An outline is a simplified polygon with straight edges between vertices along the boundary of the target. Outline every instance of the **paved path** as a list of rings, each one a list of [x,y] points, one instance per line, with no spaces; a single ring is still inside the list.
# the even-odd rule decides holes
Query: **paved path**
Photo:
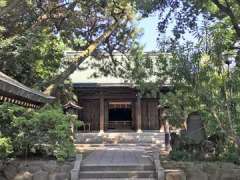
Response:
[[[105,165],[112,165],[110,166],[119,165],[140,165],[138,164],[145,165],[152,165],[151,156],[151,148],[144,147],[140,146],[132,146],[134,147],[128,146],[112,146],[114,147],[109,146],[101,149],[96,150],[92,152],[83,160],[82,164],[85,165],[100,165],[98,166]]]

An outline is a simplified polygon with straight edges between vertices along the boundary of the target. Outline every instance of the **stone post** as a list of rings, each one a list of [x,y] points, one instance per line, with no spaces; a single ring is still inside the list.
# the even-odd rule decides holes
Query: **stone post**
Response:
[[[82,155],[81,154],[77,154],[76,157],[75,164],[74,162],[74,167],[71,171],[71,180],[79,180],[80,167],[82,159]]]
[[[156,170],[157,180],[164,180],[165,178],[165,173],[164,169],[161,165],[159,155],[160,155],[158,151],[155,150],[153,153],[153,157],[155,169]]]

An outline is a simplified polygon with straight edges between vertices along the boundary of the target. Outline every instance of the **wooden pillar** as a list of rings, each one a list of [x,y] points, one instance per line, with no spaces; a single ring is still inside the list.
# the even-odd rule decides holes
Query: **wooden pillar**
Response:
[[[141,113],[141,97],[139,93],[137,94],[136,109],[136,118],[137,132],[142,132],[141,125],[142,125],[141,118],[142,120]]]
[[[104,108],[104,98],[102,92],[100,95],[100,132],[104,132],[104,120],[105,118],[104,113],[105,115]]]
[[[109,114],[108,104],[109,102],[105,100],[104,101],[104,130],[107,130],[108,129],[109,119],[109,115],[108,112]]]

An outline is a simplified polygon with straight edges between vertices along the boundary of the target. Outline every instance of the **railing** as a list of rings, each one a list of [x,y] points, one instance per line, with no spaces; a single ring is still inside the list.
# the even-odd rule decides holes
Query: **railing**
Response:
[[[132,121],[110,121],[105,125],[109,128],[107,129],[131,129],[132,125]]]

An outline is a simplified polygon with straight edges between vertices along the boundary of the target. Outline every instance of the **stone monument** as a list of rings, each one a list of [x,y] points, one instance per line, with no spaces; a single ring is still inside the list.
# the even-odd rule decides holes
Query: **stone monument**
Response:
[[[195,112],[188,114],[187,123],[187,129],[186,136],[190,139],[193,144],[199,144],[204,140],[206,139],[206,135],[202,118],[201,117],[200,113],[196,112]]]

